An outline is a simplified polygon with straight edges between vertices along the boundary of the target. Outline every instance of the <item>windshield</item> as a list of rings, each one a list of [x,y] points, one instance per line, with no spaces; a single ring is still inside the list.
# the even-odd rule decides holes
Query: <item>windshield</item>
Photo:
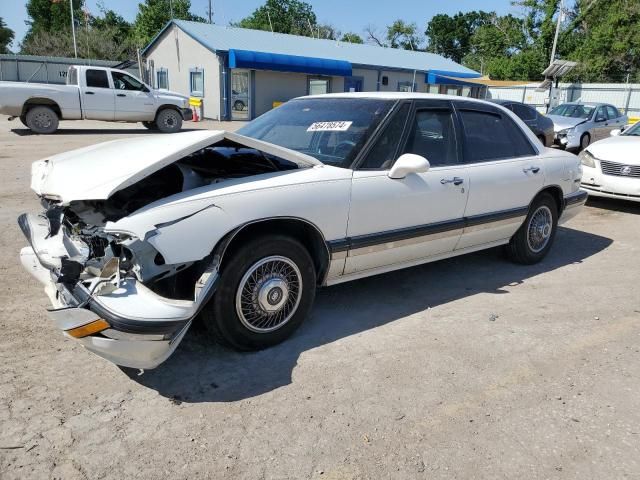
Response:
[[[348,168],[371,134],[396,101],[359,98],[295,99],[264,114],[240,129],[237,133],[309,155],[324,163],[339,167]]]
[[[622,135],[629,136],[640,136],[640,122],[638,122],[628,129],[622,133]]]
[[[590,117],[595,108],[594,106],[573,104],[564,104],[555,108],[549,112],[550,115],[554,115],[566,117],[586,119]]]

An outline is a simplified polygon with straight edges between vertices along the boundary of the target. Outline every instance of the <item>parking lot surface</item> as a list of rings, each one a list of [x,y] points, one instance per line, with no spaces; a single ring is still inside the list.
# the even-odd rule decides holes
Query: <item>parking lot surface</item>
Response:
[[[40,286],[19,264],[18,251],[26,243],[15,221],[22,211],[39,212],[38,200],[29,189],[30,162],[50,155],[103,141],[135,135],[154,135],[138,125],[64,121],[57,135],[33,136],[18,122],[0,116],[0,250],[1,254],[0,333],[0,473],[2,479],[192,478],[273,479],[567,478],[596,479],[640,478],[640,204],[590,200],[582,214],[560,229],[550,256],[536,266],[510,264],[496,249],[320,290],[313,314],[293,338],[274,348],[244,355],[208,343],[195,327],[166,364],[141,374],[125,372],[63,337],[46,317],[47,300]],[[205,121],[187,128],[217,128],[221,125]],[[127,158],[113,158],[113,169]],[[224,124],[223,128],[236,129],[240,124]]]

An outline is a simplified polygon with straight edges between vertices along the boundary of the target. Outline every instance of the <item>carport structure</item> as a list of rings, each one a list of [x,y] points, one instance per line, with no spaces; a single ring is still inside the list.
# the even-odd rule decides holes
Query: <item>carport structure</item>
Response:
[[[451,78],[478,78],[480,74],[441,56],[431,53],[402,50],[366,45],[179,20],[171,20],[142,52],[148,82],[157,88],[167,88],[187,95],[203,98],[204,117],[223,120],[249,120],[292,98],[305,95],[351,91],[415,91],[437,93],[442,92],[442,85],[451,84]],[[468,96],[482,96],[483,85],[471,84],[455,92]]]

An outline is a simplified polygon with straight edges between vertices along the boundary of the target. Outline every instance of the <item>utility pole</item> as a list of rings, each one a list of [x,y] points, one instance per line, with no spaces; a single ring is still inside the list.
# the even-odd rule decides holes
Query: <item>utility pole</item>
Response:
[[[208,16],[209,24],[212,24],[212,13],[213,15],[212,8],[212,0],[209,0],[208,4],[209,4],[208,12]]]
[[[173,13],[172,0],[169,0],[170,12],[170,19],[173,19]]]
[[[555,56],[560,27],[563,15],[563,0],[559,0],[559,7],[557,23],[555,33],[552,50],[550,61],[550,64],[552,64],[555,58]]]
[[[73,37],[74,53],[76,59],[78,57],[77,52],[76,34],[75,31],[75,23],[73,7],[73,0],[70,0],[70,13],[71,17],[72,35]]]

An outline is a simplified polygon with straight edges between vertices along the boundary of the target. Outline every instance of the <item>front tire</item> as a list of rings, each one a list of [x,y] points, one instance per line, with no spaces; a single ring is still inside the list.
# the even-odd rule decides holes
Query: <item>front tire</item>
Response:
[[[310,311],[315,297],[316,275],[313,260],[304,246],[295,239],[285,236],[267,236],[255,239],[243,245],[234,252],[223,267],[215,295],[202,312],[202,318],[207,329],[218,342],[242,351],[260,350],[277,344],[288,338],[302,323]]]
[[[49,134],[53,133],[57,130],[59,123],[58,115],[50,107],[44,106],[35,106],[27,112],[25,119],[27,126],[34,132],[40,134]]]
[[[164,133],[174,133],[180,131],[182,127],[182,122],[183,122],[181,114],[175,110],[167,108],[158,113],[156,117],[155,123],[160,131]]]
[[[590,135],[589,133],[585,133],[581,136],[580,143],[580,149],[581,151],[585,149],[589,146],[590,142]]]
[[[558,207],[553,197],[547,193],[542,193],[534,200],[524,223],[511,239],[507,247],[507,251],[511,259],[517,263],[526,264],[535,264],[542,260],[548,253],[553,243],[557,229],[558,213]]]

